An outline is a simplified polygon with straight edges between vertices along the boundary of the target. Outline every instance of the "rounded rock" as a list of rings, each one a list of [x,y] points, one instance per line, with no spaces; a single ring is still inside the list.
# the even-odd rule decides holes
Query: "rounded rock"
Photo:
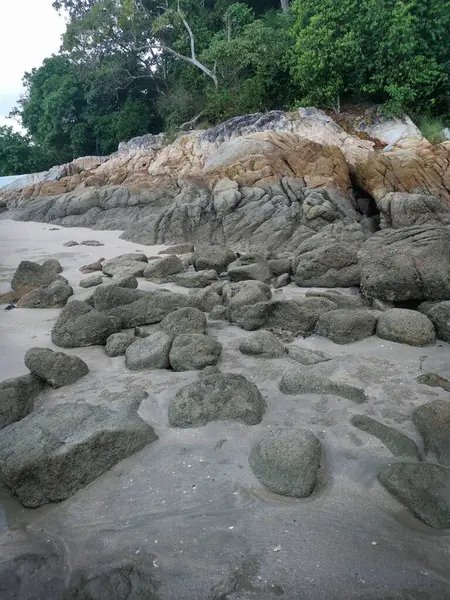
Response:
[[[380,338],[395,342],[416,346],[425,346],[433,344],[436,338],[435,328],[429,318],[420,312],[406,309],[398,309],[396,308],[387,310],[380,314],[376,333]]]

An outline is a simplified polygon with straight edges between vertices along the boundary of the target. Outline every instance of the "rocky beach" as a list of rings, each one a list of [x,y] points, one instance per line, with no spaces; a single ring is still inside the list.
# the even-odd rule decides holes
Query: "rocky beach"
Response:
[[[450,142],[430,145],[409,119],[367,119],[342,125],[317,109],[301,109],[295,113],[274,112],[235,118],[211,129],[183,134],[174,141],[150,135],[123,143],[111,157],[89,157],[14,181],[0,190],[0,332],[1,359],[0,406],[0,599],[269,600],[444,600],[450,596]]]

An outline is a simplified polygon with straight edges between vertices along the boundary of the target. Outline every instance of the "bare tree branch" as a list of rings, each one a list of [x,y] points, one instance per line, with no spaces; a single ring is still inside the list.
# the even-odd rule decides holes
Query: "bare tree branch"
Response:
[[[179,126],[179,131],[184,130],[196,124],[205,113],[204,109],[200,113],[190,120],[184,123]]]

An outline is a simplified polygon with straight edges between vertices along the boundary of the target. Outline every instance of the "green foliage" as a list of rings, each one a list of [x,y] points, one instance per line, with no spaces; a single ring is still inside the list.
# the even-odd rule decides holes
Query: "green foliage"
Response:
[[[294,0],[292,7],[295,18],[293,33],[295,41],[291,55],[292,65],[291,72],[297,83],[300,94],[306,101],[338,108],[340,99],[360,100],[367,98],[386,103],[386,112],[397,113],[410,109],[432,111],[448,110],[450,86],[449,72],[450,58],[450,12],[448,2],[441,0],[342,0]]]
[[[439,143],[445,141],[445,138],[442,132],[445,127],[444,121],[440,118],[432,117],[422,117],[419,122],[419,128],[422,134],[426,139],[432,143]]]
[[[33,145],[30,137],[13,131],[12,127],[4,126],[0,126],[0,176],[16,175],[43,170],[50,166],[44,154],[39,147]]]

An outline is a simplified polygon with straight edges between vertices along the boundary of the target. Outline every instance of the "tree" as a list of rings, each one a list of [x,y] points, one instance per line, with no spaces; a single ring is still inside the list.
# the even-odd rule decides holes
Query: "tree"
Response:
[[[49,166],[45,161],[45,158],[38,147],[33,145],[29,136],[25,136],[13,131],[12,127],[4,126],[0,126],[0,176],[17,175],[43,170]]]
[[[292,8],[295,18],[291,72],[305,101],[329,106],[338,111],[342,99],[357,101],[366,98],[385,103],[387,110],[396,114],[406,109],[429,111],[439,109],[448,101],[450,52],[449,45],[450,13],[447,2],[440,0],[339,0],[294,0]]]

